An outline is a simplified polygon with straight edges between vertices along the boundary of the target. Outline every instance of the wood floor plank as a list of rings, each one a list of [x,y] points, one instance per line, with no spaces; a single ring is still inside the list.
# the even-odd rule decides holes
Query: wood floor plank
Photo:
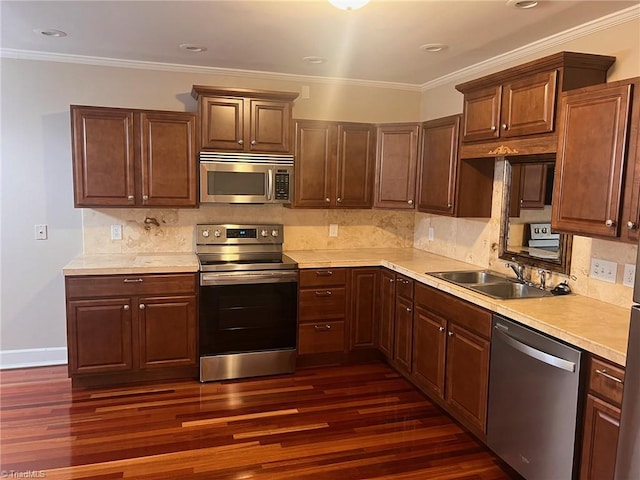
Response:
[[[196,381],[163,382],[133,387],[72,388],[65,367],[51,367],[0,372],[0,462],[2,471],[43,472],[47,479],[69,479],[206,480],[336,480],[392,479],[399,480],[506,480],[519,478],[474,437],[383,362],[347,366],[299,369],[295,374],[202,384]]]

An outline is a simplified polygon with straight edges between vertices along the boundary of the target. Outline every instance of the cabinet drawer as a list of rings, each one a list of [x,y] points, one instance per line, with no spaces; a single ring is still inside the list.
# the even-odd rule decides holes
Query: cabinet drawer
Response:
[[[409,300],[413,300],[414,296],[414,280],[410,278],[400,275],[396,275],[396,295]]]
[[[320,269],[300,270],[299,275],[299,284],[301,288],[320,286],[340,286],[346,284],[346,269],[330,269]]]
[[[491,321],[492,315],[490,311],[483,309],[465,301],[430,287],[417,283],[415,291],[415,305],[426,309],[436,313],[447,319],[456,323],[488,339],[491,333]]]
[[[591,357],[589,367],[589,390],[593,393],[619,406],[622,402],[623,386],[625,372],[623,368],[603,360]]]
[[[328,287],[330,288],[306,289],[300,291],[299,298],[299,322],[306,322],[319,320],[344,319],[346,312],[346,287]]]
[[[323,322],[299,325],[299,336],[298,351],[300,355],[316,353],[339,352],[344,351],[345,347],[345,332],[344,321],[336,321],[332,322]]]
[[[192,273],[188,274],[127,275],[88,276],[66,277],[66,294],[68,298],[99,297],[126,295],[143,295],[163,293],[178,294],[195,294],[197,286],[197,274]]]

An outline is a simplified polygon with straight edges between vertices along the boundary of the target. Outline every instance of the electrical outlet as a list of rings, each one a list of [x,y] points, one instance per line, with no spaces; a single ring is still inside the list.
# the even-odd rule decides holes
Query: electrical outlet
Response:
[[[632,264],[625,264],[624,268],[623,281],[623,285],[633,287],[635,282],[636,265]]]
[[[435,231],[434,227],[429,227],[428,230],[428,239],[429,241],[433,241],[435,237]]]
[[[122,240],[122,225],[118,224],[112,224],[111,227],[111,240]]]
[[[47,240],[48,236],[48,228],[46,224],[36,224],[35,227],[35,239],[38,240]]]
[[[329,229],[329,236],[332,237],[337,237],[338,235],[338,224],[330,224]]]
[[[612,283],[616,282],[617,267],[617,263],[596,258],[592,258],[591,261],[590,277],[596,279]]]

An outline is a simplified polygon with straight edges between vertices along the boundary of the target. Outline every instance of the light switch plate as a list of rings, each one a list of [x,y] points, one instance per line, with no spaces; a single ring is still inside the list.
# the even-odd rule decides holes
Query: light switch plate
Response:
[[[337,237],[338,235],[338,224],[330,224],[329,227],[329,236],[332,237]]]
[[[592,258],[591,261],[590,277],[596,279],[612,283],[616,283],[617,267],[617,263],[596,258]]]
[[[429,227],[428,230],[428,239],[429,241],[433,241],[435,237],[435,231],[434,227]]]
[[[48,228],[46,224],[36,224],[35,227],[35,239],[38,240],[47,240],[48,236]]]

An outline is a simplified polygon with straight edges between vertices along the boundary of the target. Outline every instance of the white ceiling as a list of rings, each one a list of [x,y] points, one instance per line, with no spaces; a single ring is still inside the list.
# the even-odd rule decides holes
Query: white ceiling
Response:
[[[422,85],[449,74],[604,17],[630,12],[637,16],[639,1],[556,0],[540,2],[536,8],[524,10],[514,8],[505,0],[434,0],[430,1],[376,0],[356,11],[340,11],[324,0],[97,1],[48,1],[2,0],[0,4],[2,56],[17,56],[39,52],[57,60],[79,61],[78,56],[121,60],[268,72],[282,74],[325,77],[413,85]],[[442,53],[423,52],[419,47],[428,43],[442,43],[449,46]],[[63,38],[52,38],[36,33],[36,29],[59,29],[69,34]],[[207,52],[195,53],[178,48],[185,43],[206,46]],[[325,64],[313,65],[301,61],[305,56],[319,56],[327,59]]]

